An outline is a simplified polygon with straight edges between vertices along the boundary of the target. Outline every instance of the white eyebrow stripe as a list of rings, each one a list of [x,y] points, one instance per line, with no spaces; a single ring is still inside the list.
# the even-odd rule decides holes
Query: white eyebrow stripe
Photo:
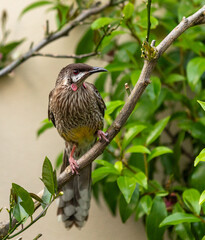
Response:
[[[83,77],[86,73],[87,72],[80,72],[79,74],[75,75],[72,76],[72,81],[75,82],[76,82]]]

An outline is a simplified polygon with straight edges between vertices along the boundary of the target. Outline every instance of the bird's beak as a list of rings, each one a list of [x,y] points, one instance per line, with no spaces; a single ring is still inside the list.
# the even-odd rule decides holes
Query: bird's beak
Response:
[[[100,67],[93,67],[93,69],[88,72],[91,74],[99,72],[109,72],[105,69]]]

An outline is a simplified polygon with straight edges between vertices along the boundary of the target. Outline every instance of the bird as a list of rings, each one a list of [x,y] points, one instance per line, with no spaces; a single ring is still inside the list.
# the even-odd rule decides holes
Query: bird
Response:
[[[91,164],[82,169],[79,174],[79,167],[77,161],[80,157],[92,147],[97,140],[109,142],[108,138],[108,134],[103,132],[104,122],[104,114],[106,107],[105,103],[97,89],[94,85],[85,81],[91,74],[102,72],[107,72],[107,70],[101,67],[95,67],[82,63],[74,63],[68,65],[62,69],[58,75],[54,89],[49,93],[48,114],[48,118],[56,128],[59,134],[65,141],[65,146],[63,158],[63,163],[60,171],[63,172],[68,165],[70,165],[73,176],[62,188],[63,194],[59,199],[59,203],[57,213],[58,217],[64,222],[66,228],[70,229],[74,225],[80,229],[83,227],[88,218],[88,214],[90,206],[91,192],[91,174],[92,168]]]

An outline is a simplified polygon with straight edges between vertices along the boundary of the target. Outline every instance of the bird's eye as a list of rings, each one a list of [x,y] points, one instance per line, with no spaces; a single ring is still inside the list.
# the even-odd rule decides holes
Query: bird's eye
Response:
[[[79,73],[79,70],[75,69],[74,71],[73,69],[73,74],[76,75]]]

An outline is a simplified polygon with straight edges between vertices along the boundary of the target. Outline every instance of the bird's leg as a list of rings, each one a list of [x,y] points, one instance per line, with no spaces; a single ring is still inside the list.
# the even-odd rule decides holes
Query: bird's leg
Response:
[[[97,137],[98,135],[100,142],[103,138],[106,142],[109,142],[108,137],[107,139],[108,133],[104,133],[102,130],[98,130],[97,133]]]
[[[72,174],[77,173],[75,174],[79,174],[77,168],[78,170],[79,166],[75,159],[73,157],[76,147],[76,145],[74,144],[71,152],[69,158],[69,163],[71,168]]]

